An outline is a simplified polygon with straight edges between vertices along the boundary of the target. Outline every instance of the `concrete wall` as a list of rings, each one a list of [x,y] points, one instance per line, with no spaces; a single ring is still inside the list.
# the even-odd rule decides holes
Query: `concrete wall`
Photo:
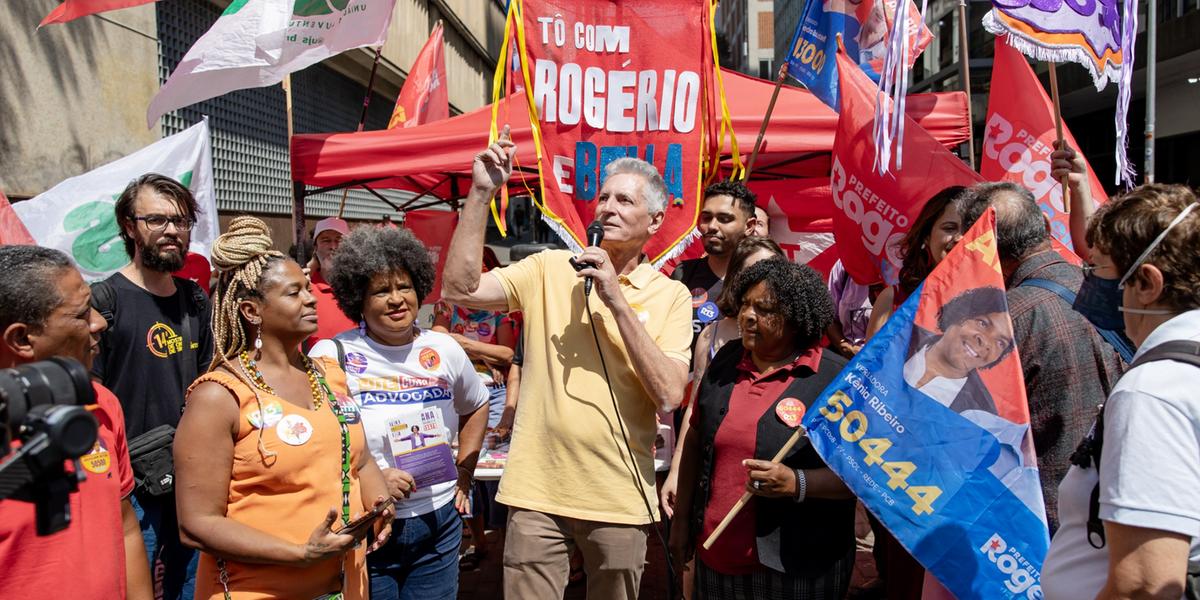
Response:
[[[37,30],[38,23],[58,2],[54,0],[22,0],[18,2],[0,2],[0,152],[0,187],[11,197],[33,196],[65,178],[77,175],[157,141],[159,129],[147,130],[144,110],[158,87],[158,58],[154,5],[118,11]]]

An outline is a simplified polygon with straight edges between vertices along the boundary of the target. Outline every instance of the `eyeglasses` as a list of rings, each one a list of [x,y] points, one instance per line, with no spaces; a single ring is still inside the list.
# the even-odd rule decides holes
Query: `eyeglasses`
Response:
[[[135,216],[132,220],[145,222],[148,228],[154,231],[160,231],[165,230],[168,223],[172,225],[179,231],[190,231],[196,223],[192,218],[185,216],[174,216],[170,217],[163,215],[148,215],[146,216]]]

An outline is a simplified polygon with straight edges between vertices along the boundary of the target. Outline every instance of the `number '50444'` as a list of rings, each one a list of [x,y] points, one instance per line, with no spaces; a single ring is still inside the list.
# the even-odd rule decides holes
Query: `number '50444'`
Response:
[[[914,502],[912,509],[917,515],[933,514],[933,502],[942,494],[942,490],[936,486],[909,485],[907,479],[918,469],[914,463],[907,461],[884,461],[883,454],[894,444],[891,440],[884,438],[867,438],[869,420],[864,413],[858,410],[844,411],[852,405],[852,400],[843,392],[839,391],[829,396],[826,407],[821,407],[819,412],[831,423],[840,423],[839,430],[843,440],[850,443],[856,443],[866,453],[863,462],[869,466],[878,466],[888,477],[887,485],[891,490],[903,489]]]

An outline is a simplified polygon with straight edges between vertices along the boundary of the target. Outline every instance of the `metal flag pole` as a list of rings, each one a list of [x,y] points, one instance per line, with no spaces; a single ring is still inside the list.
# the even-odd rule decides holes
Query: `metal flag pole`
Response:
[[[1157,34],[1156,1],[1152,0],[1147,3],[1147,22],[1146,26],[1147,40],[1146,100],[1144,183],[1155,183],[1155,165],[1154,156],[1156,109],[1156,70],[1157,46],[1156,42]],[[1127,65],[1123,68],[1133,68],[1133,65]]]
[[[972,93],[969,62],[968,35],[967,28],[968,24],[967,7],[965,0],[959,0],[957,12],[958,16],[960,77],[967,102],[968,130],[969,137],[968,148],[969,164],[972,169],[976,169],[977,165],[974,144]]]
[[[382,45],[376,49],[373,63],[364,97],[361,113],[356,132],[360,132],[364,130],[367,117],[377,71],[381,55]],[[343,189],[343,195],[340,202],[337,214],[338,218],[343,218],[344,210],[348,194],[349,187]]]

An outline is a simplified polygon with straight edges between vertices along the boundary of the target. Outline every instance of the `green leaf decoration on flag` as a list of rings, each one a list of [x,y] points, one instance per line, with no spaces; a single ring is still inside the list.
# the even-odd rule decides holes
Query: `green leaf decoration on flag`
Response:
[[[124,245],[115,216],[114,203],[105,201],[96,201],[83,204],[70,211],[64,218],[63,225],[64,230],[69,233],[81,231],[72,244],[72,255],[80,266],[90,271],[103,272],[115,270],[129,262],[129,257],[125,252]]]
[[[317,16],[343,12],[351,0],[296,0],[293,11],[294,16]]]

